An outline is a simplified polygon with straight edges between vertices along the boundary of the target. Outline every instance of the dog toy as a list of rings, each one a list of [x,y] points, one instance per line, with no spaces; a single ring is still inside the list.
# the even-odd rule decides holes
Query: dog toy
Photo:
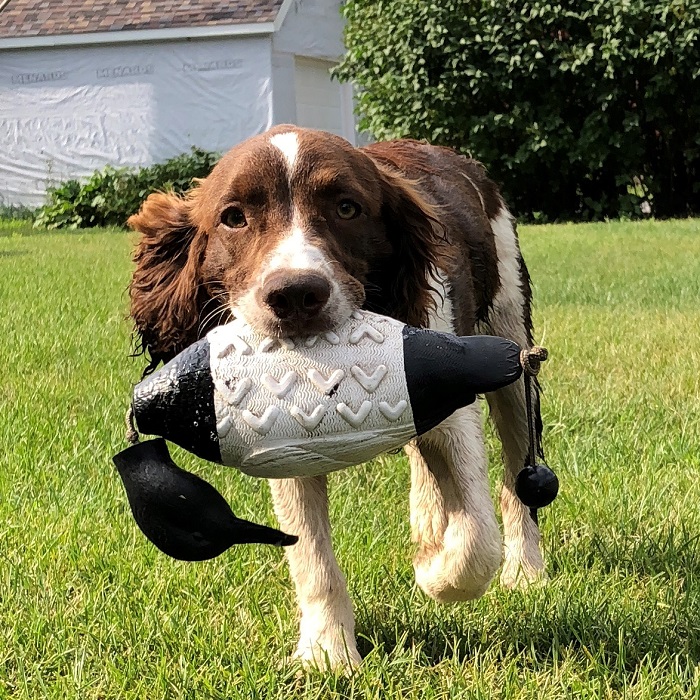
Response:
[[[382,452],[396,449],[439,424],[456,410],[475,401],[477,394],[493,391],[517,380],[522,374],[520,346],[504,338],[489,336],[462,337],[410,327],[391,318],[357,310],[341,328],[321,335],[297,339],[266,338],[240,320],[215,329],[135,387],[131,410],[137,431],[162,437],[209,461],[235,467],[254,477],[283,478],[324,474],[370,460]],[[211,486],[173,465],[163,440],[134,445],[115,457],[136,521],[150,540],[173,557],[187,559],[210,558],[237,542],[261,542],[286,545],[296,540],[284,533],[236,519]],[[518,481],[533,505],[542,484],[542,472],[534,462],[528,475]],[[222,515],[215,518],[206,507],[215,500]]]
[[[207,482],[174,465],[164,439],[156,439],[134,445],[115,456],[114,460],[127,492],[133,515],[145,535],[162,551],[176,559],[193,560],[209,559],[217,556],[234,544],[254,542],[282,546],[294,544],[298,538],[274,529],[237,518],[219,492]]]

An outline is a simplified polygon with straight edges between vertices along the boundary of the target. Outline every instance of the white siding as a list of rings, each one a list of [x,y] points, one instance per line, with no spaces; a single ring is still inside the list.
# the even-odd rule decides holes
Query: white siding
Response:
[[[335,64],[329,61],[296,56],[295,63],[296,122],[300,126],[322,129],[344,137],[354,143],[354,126],[352,114],[352,93],[348,86],[342,85],[331,79],[330,71]]]
[[[143,165],[159,162],[197,146],[222,152],[244,139],[269,128],[273,123],[271,45],[270,37],[233,37],[229,38],[132,44],[23,49],[0,51],[0,201],[31,205],[41,204],[46,186],[65,179],[83,177],[108,164],[117,167]]]

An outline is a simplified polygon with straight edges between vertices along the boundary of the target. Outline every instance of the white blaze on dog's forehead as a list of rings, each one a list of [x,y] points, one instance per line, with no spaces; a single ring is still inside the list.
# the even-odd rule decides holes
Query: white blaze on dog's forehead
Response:
[[[328,264],[326,257],[318,247],[309,243],[306,233],[300,226],[294,223],[290,232],[279,244],[273,253],[269,263],[269,269],[276,269],[283,268],[290,269],[320,269]]]
[[[289,173],[293,172],[298,152],[298,138],[296,133],[292,132],[287,132],[273,135],[270,139],[271,144],[281,151],[287,164]]]

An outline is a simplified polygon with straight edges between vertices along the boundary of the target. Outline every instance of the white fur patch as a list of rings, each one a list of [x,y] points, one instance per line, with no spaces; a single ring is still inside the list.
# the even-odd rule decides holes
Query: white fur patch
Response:
[[[266,268],[267,272],[282,268],[287,269],[305,269],[314,270],[323,269],[329,264],[325,256],[319,248],[308,243],[305,232],[296,222],[296,216],[295,221],[289,234],[279,244],[274,250]]]
[[[298,138],[296,133],[292,132],[285,132],[287,133],[275,134],[270,139],[270,143],[282,152],[287,165],[290,176],[294,169],[298,151]]]
[[[436,304],[436,309],[430,311],[429,318],[429,329],[449,333],[454,333],[454,314],[451,301],[448,294],[449,288],[449,284],[445,274],[440,269],[438,272],[437,292],[433,291],[431,294]]]
[[[501,508],[505,537],[505,560],[501,575],[501,583],[507,587],[521,586],[544,576],[544,564],[539,547],[539,532],[528,511],[514,493],[512,483],[522,466],[528,448],[527,425],[524,408],[524,390],[521,382],[505,388],[488,396],[491,412],[503,445],[506,470],[506,482],[501,493]],[[497,253],[500,287],[495,297],[487,326],[481,330],[509,338],[525,347],[528,343],[527,329],[525,325],[526,300],[522,284],[520,264],[520,250],[512,218],[504,205],[491,221]]]
[[[494,306],[503,307],[515,305],[517,310],[516,318],[521,319],[525,301],[521,285],[520,262],[520,251],[511,215],[504,207],[491,221],[491,225],[494,236],[497,256],[500,287],[494,301]]]

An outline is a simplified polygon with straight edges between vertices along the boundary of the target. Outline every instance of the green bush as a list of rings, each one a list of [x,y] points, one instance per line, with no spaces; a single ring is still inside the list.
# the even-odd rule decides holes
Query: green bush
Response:
[[[170,190],[180,193],[192,187],[192,179],[207,176],[217,161],[220,155],[193,147],[190,153],[180,155],[163,163],[137,169],[106,167],[96,172],[86,181],[68,180],[47,191],[48,202],[38,211],[34,226],[50,228],[79,228],[99,226],[124,226],[128,217],[137,211],[145,198],[153,191]]]
[[[7,221],[31,221],[36,214],[35,210],[24,205],[6,204],[0,194],[0,220]]]
[[[347,54],[336,75],[342,80],[352,80],[360,89],[358,104],[362,127],[378,138],[409,136],[459,148],[482,161],[502,187],[513,209],[524,219],[582,220],[653,213],[657,217],[683,216],[700,211],[700,0],[432,0],[347,0],[344,6]]]

